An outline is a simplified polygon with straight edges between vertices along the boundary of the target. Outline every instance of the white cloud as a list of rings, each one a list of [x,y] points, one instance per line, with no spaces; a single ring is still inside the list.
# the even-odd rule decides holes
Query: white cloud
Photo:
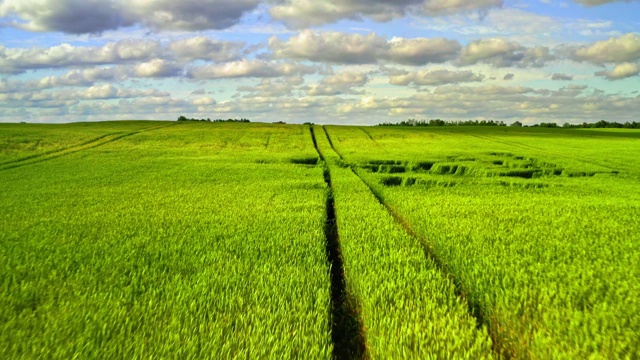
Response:
[[[241,86],[236,89],[240,92],[246,92],[250,93],[246,97],[274,98],[275,97],[290,96],[295,87],[302,83],[300,80],[304,81],[302,77],[298,75],[298,77],[285,78],[278,81],[272,81],[272,79],[266,78],[261,79],[257,85],[253,86]],[[297,80],[290,80],[288,79],[299,79]]]
[[[82,67],[112,64],[116,65],[129,64],[135,64],[137,69],[136,73],[143,77],[161,77],[172,76],[180,72],[179,63],[186,63],[197,60],[206,60],[214,62],[225,62],[239,59],[245,51],[243,43],[219,41],[202,36],[177,40],[164,44],[155,40],[124,40],[108,43],[102,46],[74,46],[67,43],[46,48],[6,48],[0,44],[0,73],[17,74],[36,69]]]
[[[435,15],[450,14],[458,12],[465,12],[475,10],[481,10],[501,6],[504,2],[501,0],[428,0],[424,2],[424,12],[431,15]]]
[[[573,80],[573,76],[568,74],[556,73],[554,73],[551,78],[551,80],[558,81],[568,81]]]
[[[202,106],[215,105],[216,103],[215,99],[214,99],[210,97],[202,97],[192,101],[192,104],[198,106]]]
[[[488,63],[495,67],[509,67],[513,66],[522,67],[542,67],[549,61],[554,59],[549,48],[540,46],[531,48],[525,47],[515,42],[498,38],[490,38],[474,41],[468,44],[464,48],[461,55],[456,63],[461,66],[471,65],[479,63]]]
[[[168,93],[155,89],[133,89],[117,88],[110,84],[103,84],[89,87],[82,90],[68,90],[36,91],[25,91],[0,94],[0,107],[19,108],[59,108],[75,106],[85,101],[120,99],[135,98],[165,98],[170,97]]]
[[[154,78],[171,77],[179,75],[182,71],[182,67],[172,62],[161,59],[155,59],[148,62],[141,63],[135,66],[135,76],[138,77]]]
[[[394,38],[390,42],[390,48],[387,53],[386,57],[389,61],[400,64],[411,65],[423,65],[429,63],[442,63],[453,59],[461,49],[461,45],[456,41],[442,38],[418,38],[414,39]]]
[[[97,47],[79,47],[68,44],[63,44],[47,48],[7,48],[0,45],[0,73],[16,74],[35,69],[55,68],[107,64],[129,63],[153,59],[161,55],[161,47],[158,42],[147,40],[124,40],[119,42],[111,43]]]
[[[365,73],[358,71],[347,71],[338,73],[328,77],[324,78],[320,83],[327,85],[344,85],[357,86],[359,87],[365,85],[368,81],[368,77]]]
[[[93,86],[87,89],[85,93],[84,92],[84,97],[90,99],[107,99],[114,98],[118,95],[118,90],[113,85],[107,84],[105,85]]]
[[[189,38],[177,40],[170,43],[167,47],[170,52],[177,58],[187,60],[194,60],[198,59],[219,62],[223,62],[237,60],[242,54],[242,50],[245,45],[239,42],[229,42],[214,40],[204,36],[198,36]]]
[[[428,118],[438,117],[449,120],[472,119],[490,119],[512,121],[525,119],[532,122],[547,121],[581,123],[585,121],[604,119],[615,121],[637,121],[637,114],[640,107],[640,97],[634,96],[608,95],[601,91],[587,91],[585,85],[569,85],[558,90],[535,89],[530,87],[483,85],[478,86],[448,85],[403,97],[384,97],[370,93],[355,97],[329,96],[271,96],[267,93],[254,92],[246,97],[238,97],[232,100],[216,101],[212,98],[183,99],[170,97],[166,94],[154,94],[128,99],[121,99],[117,104],[98,97],[114,95],[113,89],[105,88],[92,91],[97,100],[88,100],[88,92],[83,93],[85,98],[70,99],[80,94],[72,92],[51,92],[39,94],[0,94],[0,119],[14,119],[10,116],[36,116],[47,113],[46,119],[61,121],[118,119],[134,118],[173,119],[185,114],[199,118],[241,116],[256,121],[284,120],[288,122],[377,123],[387,121],[405,120],[409,117]],[[338,77],[329,76],[327,82],[346,85],[350,76]],[[271,79],[262,79],[263,89],[283,82]],[[121,96],[132,96],[124,89],[117,89]]]
[[[481,10],[502,5],[502,0],[399,0],[395,1],[373,0],[327,0],[323,1],[311,0],[287,0],[280,4],[270,8],[270,13],[273,18],[280,20],[289,26],[295,28],[302,28],[336,22],[345,19],[358,19],[369,18],[378,22],[385,22],[402,17],[409,13],[433,16],[477,10]]]
[[[595,73],[595,75],[602,76],[609,80],[618,80],[634,76],[640,74],[640,66],[635,63],[622,63],[617,65],[610,71],[600,71]]]
[[[461,46],[457,41],[440,38],[416,38],[412,39],[400,38],[394,38],[390,40],[372,33],[365,35],[336,32],[316,32],[309,30],[304,30],[299,34],[283,41],[275,37],[269,38],[269,47],[273,52],[274,58],[283,58],[307,60],[317,62],[326,62],[340,64],[371,64],[379,62],[387,62],[411,65],[423,65],[429,63],[441,63],[455,58],[460,50]]]
[[[292,76],[302,74],[309,74],[317,72],[317,68],[296,63],[284,62],[272,62],[261,60],[248,60],[244,60],[215,65],[196,66],[189,69],[187,75],[192,78],[197,79],[212,79],[227,78],[250,77],[264,78],[275,77]]]
[[[20,92],[46,89],[60,87],[86,87],[94,85],[94,81],[89,79],[80,71],[71,71],[66,74],[58,76],[47,76],[37,79],[25,81],[13,80],[0,80],[0,93]]]
[[[338,32],[314,32],[310,30],[304,30],[299,34],[289,38],[286,42],[274,37],[269,38],[269,47],[273,52],[274,58],[284,58],[308,60],[318,62],[323,62],[353,64],[359,64],[374,63],[389,46],[385,38],[378,36],[373,32],[367,35],[353,34],[349,34]]]
[[[307,93],[310,96],[326,96],[346,94],[361,94],[362,90],[354,90],[353,88],[364,86],[369,80],[367,74],[357,71],[346,71],[324,78],[319,84],[315,84],[309,87]]]
[[[569,49],[570,56],[577,61],[586,61],[594,64],[617,63],[635,61],[640,59],[640,35],[632,33],[628,33],[619,37],[597,42],[587,46]]]
[[[485,76],[471,71],[453,71],[445,69],[425,70],[420,70],[413,72],[397,69],[381,68],[382,72],[389,74],[389,83],[393,85],[404,86],[412,84],[421,86],[423,85],[430,86],[472,82],[480,82],[484,80]]]
[[[388,21],[403,16],[409,7],[419,5],[423,0],[402,0],[395,2],[350,0],[330,0],[326,1],[306,0],[288,0],[281,5],[277,5],[270,9],[271,16],[276,19],[281,20],[291,27],[298,28],[302,28],[310,26],[336,22],[342,19],[368,17],[381,22]]]

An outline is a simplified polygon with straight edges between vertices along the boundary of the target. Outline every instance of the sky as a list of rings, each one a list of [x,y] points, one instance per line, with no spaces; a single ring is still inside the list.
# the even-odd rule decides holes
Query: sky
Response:
[[[374,124],[412,119],[487,120],[533,124],[542,122],[579,123],[602,120],[621,122],[640,121],[640,0],[392,0],[0,0],[0,122],[25,122],[50,123],[111,120],[176,120],[180,115],[190,118],[247,118],[251,121],[332,124]]]

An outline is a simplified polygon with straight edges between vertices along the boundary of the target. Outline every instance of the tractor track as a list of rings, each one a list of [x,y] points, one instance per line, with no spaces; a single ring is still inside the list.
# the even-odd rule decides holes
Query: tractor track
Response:
[[[336,219],[332,180],[329,168],[321,151],[318,147],[313,126],[309,126],[313,143],[318,155],[324,166],[324,180],[328,188],[326,200],[326,219],[324,231],[326,240],[326,253],[330,268],[331,288],[331,329],[333,346],[333,359],[367,359],[366,345],[361,320],[359,319],[356,302],[347,292],[346,287],[338,226]]]
[[[363,182],[378,201],[402,228],[410,236],[419,241],[422,245],[425,256],[433,262],[441,273],[446,277],[451,280],[455,287],[455,293],[467,307],[469,315],[476,319],[476,326],[479,328],[486,325],[492,342],[493,352],[500,358],[504,358],[509,359],[512,352],[507,348],[502,340],[492,329],[484,312],[479,304],[470,301],[460,283],[447,268],[446,264],[437,257],[428,239],[418,234],[412,227],[409,221],[398,212],[394,207],[387,203],[381,193],[380,193],[354,169],[354,165],[349,165],[350,170]],[[332,150],[339,156],[340,160],[344,162],[344,158],[335,148],[328,132],[325,126],[322,126]]]
[[[19,159],[14,160],[0,164],[0,171],[12,169],[39,163],[51,160],[79,152],[92,149],[114,142],[118,140],[144,132],[150,131],[175,125],[176,124],[168,124],[170,125],[165,125],[146,128],[132,132],[122,134],[121,132],[105,134],[80,144],[71,146],[61,149],[40,154],[36,154]]]

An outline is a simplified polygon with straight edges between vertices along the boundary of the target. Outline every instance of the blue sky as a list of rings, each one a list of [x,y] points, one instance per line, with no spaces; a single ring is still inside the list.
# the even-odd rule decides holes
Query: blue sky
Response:
[[[181,115],[200,118],[249,118],[255,121],[272,121],[361,124],[418,119],[440,118],[448,120],[492,119],[505,121],[575,123],[604,119],[621,122],[640,121],[640,1],[577,0],[565,1],[541,0],[515,1],[487,0],[328,0],[180,0],[0,0],[0,122],[59,122],[125,119],[175,119]]]

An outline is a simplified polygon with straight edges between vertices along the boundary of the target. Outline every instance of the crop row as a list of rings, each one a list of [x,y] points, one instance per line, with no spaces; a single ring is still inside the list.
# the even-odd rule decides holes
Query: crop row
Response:
[[[323,232],[325,192],[321,168],[302,166],[280,161],[287,153],[276,152],[274,163],[258,163],[269,154],[264,145],[268,137],[279,130],[256,128],[243,150],[236,143],[218,147],[227,155],[208,154],[201,146],[217,146],[231,136],[211,129],[206,136],[197,124],[190,126],[175,126],[132,136],[96,148],[1,172],[0,217],[0,350],[5,358],[331,358],[332,348],[330,328],[330,285]],[[315,152],[306,134],[294,128],[279,134],[281,140],[272,139],[271,146],[286,149],[285,144],[306,144],[309,152]],[[183,144],[179,147],[163,148],[155,138]]]
[[[344,274],[347,292],[355,303],[362,326],[368,357],[375,359],[404,358],[492,358],[491,343],[485,328],[478,327],[475,319],[469,313],[465,302],[457,296],[454,285],[425,254],[422,245],[399,225],[363,182],[349,168],[341,167],[338,156],[331,148],[321,127],[315,127],[318,145],[328,163],[333,187],[339,239],[344,267]]]
[[[636,358],[640,356],[637,335],[640,331],[640,284],[636,279],[640,278],[640,230],[637,220],[640,216],[640,198],[637,191],[637,169],[622,166],[620,174],[558,179],[558,187],[486,186],[475,183],[459,183],[455,186],[387,186],[378,174],[359,169],[358,173],[424,242],[432,248],[435,256],[452,276],[473,307],[477,308],[494,341],[494,348],[503,356],[515,358]],[[555,144],[547,153],[535,148],[538,137],[494,136],[523,146],[516,147],[524,156],[544,159],[564,167],[591,168],[589,164],[556,155],[565,149],[564,155],[588,159],[591,155],[598,162],[598,157],[583,151],[572,150],[586,147],[578,137],[554,138]],[[464,136],[448,139],[450,147],[445,149],[434,143],[438,141],[425,132],[420,142],[415,138],[415,148],[405,147],[405,159],[417,156],[440,158],[452,153],[452,149],[476,149],[477,155],[489,153],[491,146],[501,147],[483,138],[473,141]],[[334,144],[347,162],[362,158],[365,147],[353,147],[341,128],[330,127],[329,132],[334,139]],[[400,146],[401,141],[385,140],[385,145],[377,144],[380,153]],[[602,138],[581,140],[596,146]],[[637,146],[636,140],[627,140],[630,150]],[[635,162],[629,153],[627,163]],[[390,138],[394,133],[389,131],[385,135]]]

